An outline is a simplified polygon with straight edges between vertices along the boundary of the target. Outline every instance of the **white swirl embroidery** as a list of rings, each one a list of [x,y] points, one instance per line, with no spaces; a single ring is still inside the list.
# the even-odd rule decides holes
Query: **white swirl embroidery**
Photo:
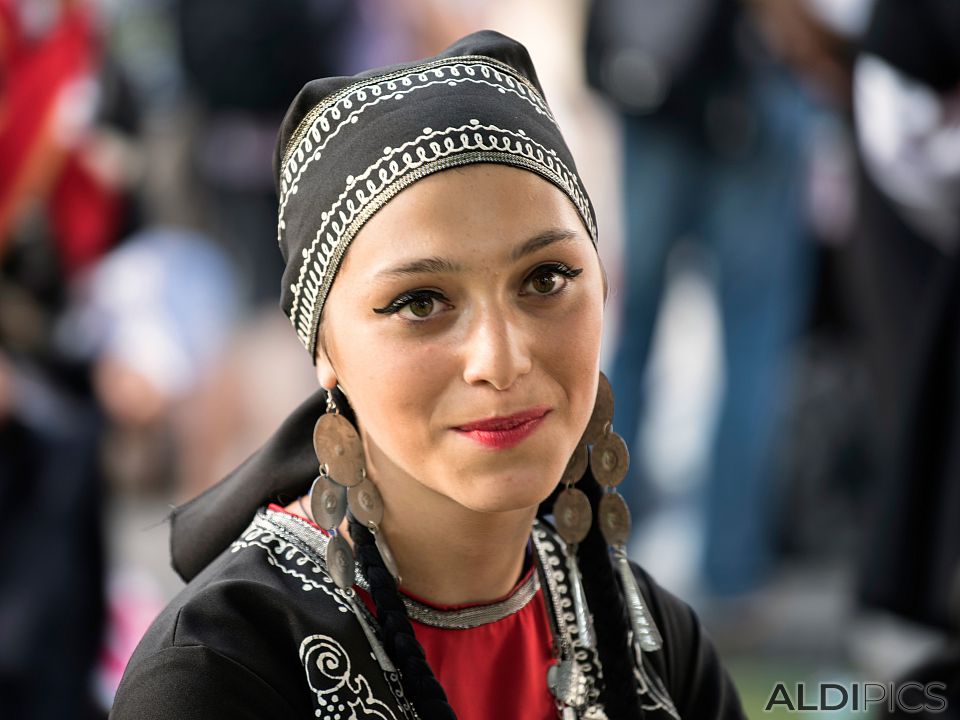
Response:
[[[398,720],[391,708],[374,696],[369,682],[363,674],[353,672],[350,658],[342,645],[330,636],[317,634],[306,637],[300,644],[299,656],[306,673],[308,685],[315,696],[317,708],[316,716],[325,720]]]

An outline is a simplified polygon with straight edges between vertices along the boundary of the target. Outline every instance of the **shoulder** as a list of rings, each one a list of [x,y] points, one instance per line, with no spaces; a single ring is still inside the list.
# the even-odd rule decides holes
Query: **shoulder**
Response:
[[[292,536],[268,514],[261,512],[238,538],[199,574],[190,581],[162,612],[145,636],[138,650],[155,651],[178,646],[208,645],[230,657],[249,657],[252,653],[251,642],[277,643],[308,619],[312,625],[337,630],[350,615],[350,606],[326,571],[321,551]]]
[[[111,717],[120,720],[131,718],[161,718],[278,717],[293,713],[287,697],[290,689],[286,677],[296,677],[297,667],[285,659],[284,647],[290,641],[276,621],[270,598],[278,596],[275,590],[254,581],[214,576],[196,580],[168,605],[148,630],[127,666],[116,696]]]
[[[152,624],[130,661],[117,694],[113,718],[154,717],[290,717],[292,706],[302,711],[308,704],[301,650],[307,640],[318,635],[338,638],[348,649],[363,642],[365,637],[348,605],[320,562],[306,545],[289,541],[280,530],[255,520],[236,542],[186,585]]]
[[[660,650],[641,654],[656,670],[676,704],[679,715],[683,718],[745,718],[737,691],[729,675],[723,666],[712,640],[692,608],[685,602],[658,584],[651,575],[638,565],[631,563],[637,582],[663,638],[663,645]]]
[[[125,673],[110,714],[111,720],[160,720],[174,717],[186,719],[247,718],[283,718],[295,715],[297,708],[288,699],[281,688],[277,688],[255,670],[209,647],[200,645],[168,646],[133,661]]]

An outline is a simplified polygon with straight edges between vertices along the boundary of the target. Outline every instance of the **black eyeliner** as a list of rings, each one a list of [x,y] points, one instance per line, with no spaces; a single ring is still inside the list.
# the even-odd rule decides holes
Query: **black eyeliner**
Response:
[[[385,306],[380,308],[372,308],[373,312],[380,314],[392,314],[397,312],[407,305],[415,300],[427,297],[435,300],[444,301],[443,295],[437,291],[425,290],[414,291],[406,292],[398,296]]]
[[[562,275],[568,278],[574,278],[578,276],[583,272],[583,268],[572,268],[563,263],[557,262],[552,263],[546,263],[539,266],[531,273],[531,276],[539,270],[548,270]]]
[[[549,262],[537,266],[525,277],[525,282],[544,272],[553,273],[560,275],[569,279],[574,279],[583,272],[583,268],[572,268],[561,262]]]

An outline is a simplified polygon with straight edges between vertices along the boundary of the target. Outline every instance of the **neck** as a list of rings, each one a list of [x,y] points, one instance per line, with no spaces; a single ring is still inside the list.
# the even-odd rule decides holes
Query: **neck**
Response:
[[[437,605],[480,604],[495,601],[509,594],[520,578],[526,549],[537,507],[498,513],[482,513],[469,510],[442,496],[434,494],[432,502],[423,502],[423,498],[395,497],[381,485],[386,507],[383,525],[384,536],[397,560],[402,578],[402,590]],[[288,504],[286,510],[306,518],[304,500]],[[339,529],[349,540],[347,523],[345,519]]]
[[[536,507],[497,513],[481,513],[464,508],[448,498],[435,495],[433,503],[425,503],[422,498],[413,502],[385,497],[386,511],[383,524],[383,534],[396,558],[402,579],[401,589],[437,605],[460,605],[495,601],[510,593],[518,581],[522,572],[525,552],[536,511]]]

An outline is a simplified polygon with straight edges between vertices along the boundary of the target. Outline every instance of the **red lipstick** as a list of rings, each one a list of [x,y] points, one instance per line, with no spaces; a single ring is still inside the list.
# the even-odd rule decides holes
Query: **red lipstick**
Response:
[[[516,446],[535,431],[552,408],[543,406],[533,408],[507,416],[499,416],[468,423],[454,428],[459,433],[487,447],[495,449],[506,449]]]

